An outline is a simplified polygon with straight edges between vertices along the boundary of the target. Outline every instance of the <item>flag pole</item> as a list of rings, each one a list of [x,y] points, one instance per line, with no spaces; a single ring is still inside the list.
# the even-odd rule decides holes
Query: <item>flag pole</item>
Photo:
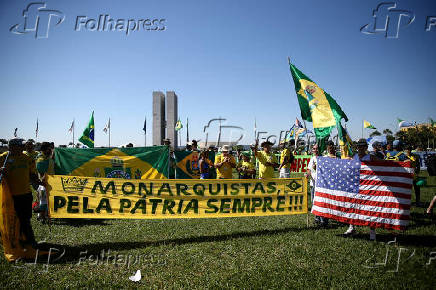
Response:
[[[187,116],[186,131],[186,142],[189,143],[189,121]]]
[[[364,132],[364,128],[363,119],[362,122],[362,137],[361,137],[363,140]]]
[[[257,131],[257,127],[256,116],[254,119],[254,139],[256,143]]]
[[[35,135],[35,142],[37,142],[38,134],[39,126],[39,122],[37,117],[37,123]]]
[[[304,119],[302,119],[303,121],[304,127],[306,134],[306,143],[307,141],[307,130],[306,123]],[[307,150],[306,151],[310,150],[309,149],[309,146],[310,145],[306,144]]]
[[[109,143],[108,141],[109,145],[109,149],[111,147],[110,142],[111,134],[111,130],[110,117],[109,119],[109,129],[108,127],[109,131],[109,135],[108,133],[109,139]]]
[[[73,147],[75,147],[75,146],[74,142],[75,143],[74,141],[75,137],[74,139],[75,135],[74,137],[75,131],[74,133],[75,129],[75,120],[73,117],[73,127],[72,131],[73,139]]]
[[[219,147],[221,136],[221,117],[219,117],[219,130],[217,144],[216,146]]]

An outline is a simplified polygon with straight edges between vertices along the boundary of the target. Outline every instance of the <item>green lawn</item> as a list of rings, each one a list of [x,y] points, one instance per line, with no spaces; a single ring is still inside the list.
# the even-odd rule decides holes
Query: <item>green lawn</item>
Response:
[[[2,255],[0,259],[0,288],[62,288],[66,287],[123,288],[140,286],[146,288],[349,288],[436,288],[436,259],[426,266],[432,252],[436,252],[436,224],[424,215],[425,207],[413,207],[411,225],[406,233],[393,233],[378,229],[377,242],[368,242],[368,228],[359,228],[359,234],[353,238],[344,238],[340,235],[347,229],[345,225],[333,223],[329,229],[306,228],[306,215],[296,216],[205,219],[141,220],[84,220],[54,221],[50,233],[48,226],[33,220],[37,240],[47,239],[47,244],[66,252],[63,257],[48,265],[42,260],[35,264],[29,263],[8,264]],[[428,186],[422,190],[422,199],[427,204],[436,192],[436,177],[431,177],[428,182]],[[144,278],[136,284],[127,278],[134,274],[139,268]],[[96,255],[109,251],[112,258],[96,261]],[[130,255],[130,266],[126,261],[125,255]],[[116,264],[113,258],[115,254],[119,255]],[[388,250],[387,261],[383,262]],[[396,243],[387,243],[395,239]]]

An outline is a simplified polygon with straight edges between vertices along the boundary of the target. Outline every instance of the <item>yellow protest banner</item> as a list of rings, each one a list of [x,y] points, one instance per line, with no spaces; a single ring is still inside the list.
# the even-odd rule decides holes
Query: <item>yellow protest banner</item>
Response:
[[[307,213],[307,178],[271,179],[195,180],[178,179],[174,180],[133,180],[55,175],[48,178],[49,200],[49,210],[52,218],[93,218],[146,219],[179,218],[206,218],[286,215]]]

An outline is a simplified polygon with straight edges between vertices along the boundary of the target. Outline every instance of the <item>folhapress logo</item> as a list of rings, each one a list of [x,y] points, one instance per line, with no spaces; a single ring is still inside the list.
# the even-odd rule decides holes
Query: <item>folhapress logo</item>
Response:
[[[384,3],[380,3],[377,7],[373,12],[373,16],[372,23],[367,24],[360,28],[361,33],[369,34],[384,33],[386,38],[398,38],[399,32],[401,26],[405,27],[409,25],[414,21],[415,17],[414,13],[406,10],[402,10],[396,9],[396,3],[392,2],[388,2]],[[402,19],[407,19],[406,21],[402,21]]]
[[[127,19],[123,18],[113,18],[108,14],[101,14],[97,17],[77,16],[75,25],[72,29],[77,32],[110,32],[114,31],[119,32],[124,32],[127,36],[134,32],[141,31],[162,31],[166,30],[166,19],[153,17],[136,19],[132,18]],[[36,39],[48,38],[48,34],[50,29],[61,24],[64,20],[65,16],[61,11],[48,9],[46,2],[32,2],[23,11],[23,15],[24,19],[22,23],[15,24],[10,28],[10,32],[17,34],[26,34],[33,33]]]
[[[58,26],[64,21],[65,17],[61,11],[57,10],[47,9],[46,3],[40,2],[35,2],[29,4],[23,11],[23,15],[24,19],[22,23],[15,24],[10,28],[10,32],[17,34],[26,34],[33,33],[36,39],[48,38],[48,34],[51,26]],[[55,24],[51,24],[53,21]]]

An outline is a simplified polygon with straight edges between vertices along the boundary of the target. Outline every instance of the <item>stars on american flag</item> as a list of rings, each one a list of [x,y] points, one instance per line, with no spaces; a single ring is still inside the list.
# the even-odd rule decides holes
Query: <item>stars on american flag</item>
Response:
[[[352,193],[359,193],[359,187],[360,163],[354,160],[350,160],[338,159],[326,157],[320,157],[318,162],[320,162],[319,168],[320,172],[318,172],[317,177],[317,186],[329,189],[347,192]]]

